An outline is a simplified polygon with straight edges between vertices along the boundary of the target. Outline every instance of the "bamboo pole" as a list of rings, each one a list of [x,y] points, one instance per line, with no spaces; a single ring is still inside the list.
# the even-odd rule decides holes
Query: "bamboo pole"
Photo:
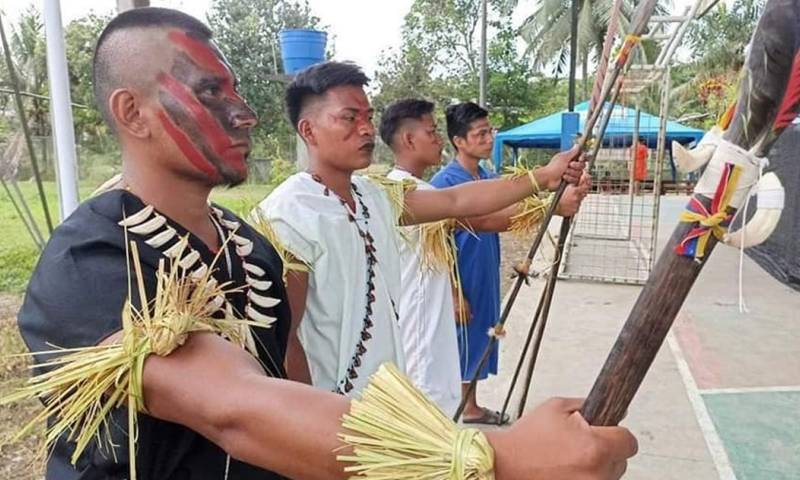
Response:
[[[540,300],[542,304],[541,310],[537,309],[537,313],[541,311],[541,318],[534,318],[534,324],[541,322],[534,344],[524,386],[523,394],[518,404],[517,417],[522,416],[530,388],[544,333],[548,320],[556,283],[567,240],[571,229],[573,218],[567,217],[562,219],[556,251],[556,259],[552,271]],[[616,103],[619,97],[622,87],[622,81],[619,81],[599,128],[590,158],[591,163],[596,157],[600,149]],[[600,104],[596,107],[602,109],[604,105]]]
[[[14,92],[15,104],[25,138],[31,162],[32,169],[43,210],[48,230],[48,233],[52,233],[53,225],[46,198],[33,144],[32,137],[28,126],[27,119],[20,92],[18,80],[3,25],[2,16],[0,13],[0,40],[2,43],[6,65],[8,70],[10,83]]]
[[[39,251],[43,250],[43,240],[41,239],[41,235],[36,227],[35,222],[33,224],[33,219],[25,215],[8,186],[8,183],[0,176],[0,183],[8,196],[11,203],[17,214],[25,226],[32,240]],[[28,211],[27,207],[25,211]],[[23,203],[24,199],[22,199]]]
[[[525,282],[530,265],[543,239],[556,208],[568,185],[563,179],[555,193],[553,199],[542,220],[540,227],[524,261],[515,267],[517,277],[499,318],[497,327],[502,328],[519,293],[523,282]],[[645,0],[637,7],[631,25],[631,34],[625,41],[609,78],[600,95],[599,102],[602,106],[617,84],[617,80],[627,64],[632,49],[638,42],[638,37],[644,30],[658,0]],[[592,112],[584,127],[585,134],[581,139],[579,146],[581,151],[585,150],[589,137],[601,115],[603,108],[595,108]],[[454,416],[454,420],[458,422],[466,405],[466,401],[475,389],[482,367],[479,366],[470,382],[459,406]],[[492,336],[483,353],[479,365],[484,365],[496,344],[496,337]]]

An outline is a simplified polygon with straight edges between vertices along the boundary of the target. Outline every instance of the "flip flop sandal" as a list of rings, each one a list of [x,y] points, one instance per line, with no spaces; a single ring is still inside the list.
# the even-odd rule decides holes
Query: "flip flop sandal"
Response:
[[[470,419],[466,418],[462,419],[462,423],[467,424],[475,424],[498,425],[504,425],[509,423],[510,417],[505,413],[501,419],[499,412],[487,409],[488,408],[482,408],[484,414],[479,417]]]

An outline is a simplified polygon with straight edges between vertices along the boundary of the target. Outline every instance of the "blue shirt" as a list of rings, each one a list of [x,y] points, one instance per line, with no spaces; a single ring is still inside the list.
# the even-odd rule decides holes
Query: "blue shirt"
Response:
[[[462,374],[463,379],[470,380],[489,341],[488,330],[498,322],[500,310],[500,248],[499,235],[495,233],[473,233],[457,229],[455,235],[458,265],[464,295],[470,306],[472,318],[459,334]],[[445,188],[476,180],[457,160],[452,160],[432,178],[431,184],[437,188]],[[497,349],[495,348],[484,370],[478,378],[486,378],[486,373],[497,373]],[[496,178],[496,174],[478,166],[480,180]]]

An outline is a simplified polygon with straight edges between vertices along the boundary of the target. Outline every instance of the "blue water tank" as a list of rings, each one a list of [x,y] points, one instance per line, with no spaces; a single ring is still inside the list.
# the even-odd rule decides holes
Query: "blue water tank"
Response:
[[[314,64],[325,61],[325,49],[327,40],[327,36],[326,32],[308,29],[289,29],[280,31],[280,40],[281,52],[285,74],[292,75]]]

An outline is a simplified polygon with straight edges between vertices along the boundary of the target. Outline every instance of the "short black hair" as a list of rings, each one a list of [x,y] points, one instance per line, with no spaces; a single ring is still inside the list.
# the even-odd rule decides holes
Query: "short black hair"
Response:
[[[172,9],[153,7],[145,7],[128,10],[120,14],[110,21],[100,34],[95,48],[92,67],[93,77],[93,88],[96,104],[108,126],[114,131],[114,121],[108,107],[108,97],[114,89],[119,88],[124,80],[115,70],[115,62],[126,63],[126,58],[120,58],[114,48],[104,48],[107,42],[115,33],[130,29],[153,27],[172,27],[180,29],[201,40],[209,41],[213,33],[207,26],[197,19],[185,13]]]
[[[369,79],[356,64],[349,62],[342,62],[328,61],[313,65],[299,72],[287,88],[285,94],[285,102],[288,116],[293,128],[297,131],[297,125],[302,111],[310,100],[322,96],[330,89],[341,86],[352,86],[363,87],[369,83]]]
[[[473,102],[465,102],[448,106],[445,112],[448,138],[453,146],[457,149],[454,142],[454,137],[459,136],[465,139],[471,125],[474,121],[488,117],[489,112],[485,109]]]
[[[419,120],[425,115],[431,114],[434,109],[434,103],[421,99],[402,99],[391,104],[385,109],[382,115],[379,130],[380,137],[387,146],[392,147],[393,140],[395,135],[405,121],[410,120]]]

